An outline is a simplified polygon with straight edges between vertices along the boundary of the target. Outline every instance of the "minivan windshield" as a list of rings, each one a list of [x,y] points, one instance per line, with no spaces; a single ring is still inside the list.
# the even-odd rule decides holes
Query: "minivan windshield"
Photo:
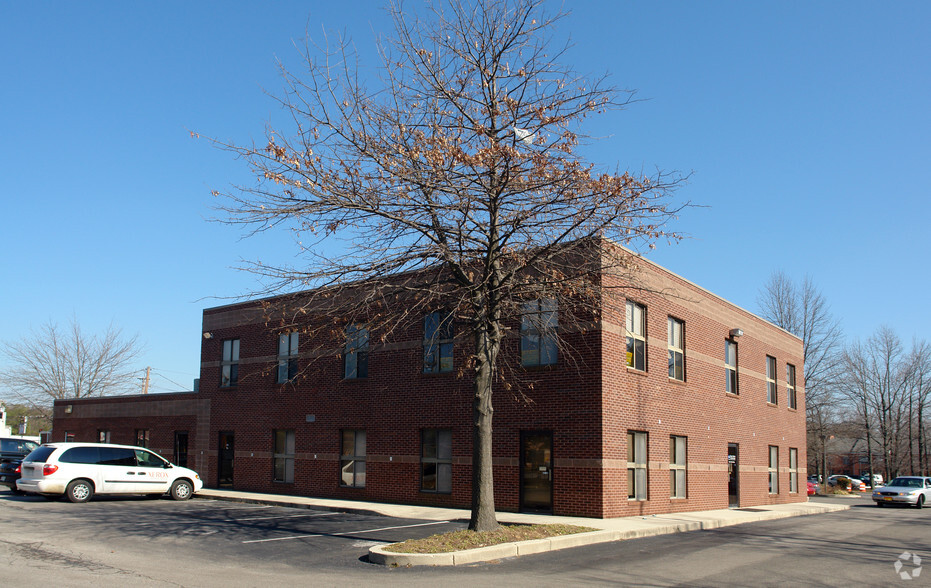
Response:
[[[24,458],[24,461],[29,462],[45,463],[50,455],[55,451],[56,447],[47,446],[43,445],[35,449]]]

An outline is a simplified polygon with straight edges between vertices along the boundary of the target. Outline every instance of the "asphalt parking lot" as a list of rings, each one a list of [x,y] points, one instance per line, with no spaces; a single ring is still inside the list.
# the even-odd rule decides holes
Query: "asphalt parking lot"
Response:
[[[21,520],[33,519],[40,528],[43,521],[53,521],[56,532],[78,538],[92,529],[95,540],[114,546],[125,546],[131,542],[145,545],[186,546],[208,552],[217,558],[234,557],[241,561],[253,559],[285,562],[290,565],[297,561],[306,566],[367,564],[365,558],[371,546],[465,528],[467,521],[437,521],[393,518],[376,515],[237,503],[197,498],[183,502],[142,497],[95,497],[90,503],[78,504],[32,496],[17,496],[2,492],[0,501],[5,510],[14,509]],[[3,512],[5,520],[13,513]]]

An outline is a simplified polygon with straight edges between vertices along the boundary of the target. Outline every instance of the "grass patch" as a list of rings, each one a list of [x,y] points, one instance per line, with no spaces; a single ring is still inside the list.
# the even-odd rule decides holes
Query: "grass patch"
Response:
[[[410,540],[384,547],[387,551],[402,553],[418,553],[427,554],[452,552],[506,543],[531,540],[598,530],[593,528],[562,524],[549,524],[547,525],[501,525],[496,531],[478,532],[467,530],[457,531],[436,535],[422,539]]]

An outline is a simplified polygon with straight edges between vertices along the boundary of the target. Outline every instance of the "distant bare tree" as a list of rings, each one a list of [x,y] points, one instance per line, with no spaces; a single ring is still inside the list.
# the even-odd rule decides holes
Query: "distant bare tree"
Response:
[[[811,446],[821,452],[822,476],[826,475],[825,443],[829,436],[836,399],[836,375],[840,363],[843,334],[839,321],[831,313],[827,301],[809,276],[804,277],[801,284],[797,284],[783,272],[775,271],[762,289],[757,300],[761,315],[769,321],[799,337],[803,344],[803,351],[806,415]]]
[[[130,393],[136,391],[138,372],[132,365],[141,351],[136,337],[124,338],[120,329],[110,325],[102,336],[86,335],[76,320],[72,319],[67,329],[62,329],[51,321],[21,340],[3,343],[0,350],[9,362],[0,371],[0,385],[15,399],[48,412],[54,400]]]
[[[248,163],[259,183],[225,193],[227,221],[259,231],[275,228],[295,231],[303,259],[296,269],[257,263],[251,268],[285,290],[313,287],[314,311],[329,304],[331,316],[354,319],[385,334],[415,314],[446,308],[453,314],[459,339],[471,349],[467,378],[474,382],[471,530],[496,529],[492,472],[492,389],[501,383],[499,354],[512,318],[534,301],[543,301],[535,316],[552,317],[582,300],[593,313],[612,281],[602,275],[626,276],[638,261],[629,251],[606,242],[646,248],[658,239],[678,239],[663,228],[679,209],[668,199],[680,178],[659,171],[651,176],[595,168],[578,154],[585,118],[626,105],[632,96],[608,84],[605,78],[582,76],[561,62],[566,50],[552,43],[552,30],[564,14],[548,14],[543,0],[449,1],[428,5],[433,11],[426,20],[394,3],[389,8],[396,34],[382,43],[377,78],[361,76],[351,42],[341,39],[326,47],[308,46],[302,75],[282,70],[288,89],[281,103],[293,123],[288,129],[269,129],[263,145],[242,147],[216,142]],[[534,329],[555,328],[555,321],[542,317]],[[587,314],[590,326],[600,319]]]
[[[931,403],[931,346],[924,340],[913,342],[910,361],[911,365],[912,375],[909,388],[910,417],[909,448],[910,452],[917,450],[917,465],[914,460],[914,456],[910,455],[910,460],[912,464],[912,473],[928,476],[931,471],[931,460],[927,426],[929,407]],[[914,423],[915,430],[910,429]]]

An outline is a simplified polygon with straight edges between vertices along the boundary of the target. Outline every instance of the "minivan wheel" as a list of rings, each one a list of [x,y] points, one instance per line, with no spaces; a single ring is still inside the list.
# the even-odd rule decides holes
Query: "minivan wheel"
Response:
[[[191,483],[186,480],[177,480],[172,484],[170,491],[171,497],[175,500],[185,500],[190,498],[193,493],[193,487]]]
[[[88,480],[80,479],[71,482],[67,487],[65,495],[68,500],[73,503],[81,503],[89,501],[94,493],[93,485]]]

